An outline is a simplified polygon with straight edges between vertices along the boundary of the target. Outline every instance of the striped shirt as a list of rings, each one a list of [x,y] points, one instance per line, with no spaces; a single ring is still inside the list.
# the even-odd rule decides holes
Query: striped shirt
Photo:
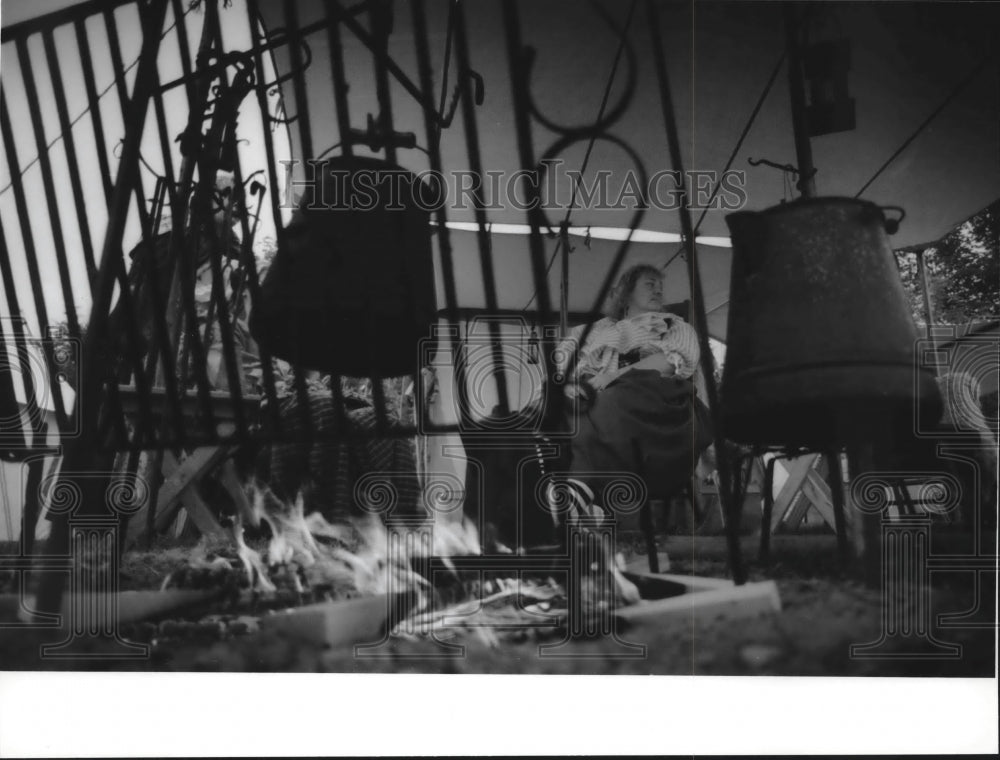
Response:
[[[573,376],[574,380],[618,369],[623,356],[631,354],[641,358],[660,352],[664,353],[676,368],[676,377],[689,380],[697,371],[700,358],[700,349],[696,332],[690,325],[675,315],[667,313],[645,313],[618,321],[605,318],[595,323],[580,352]],[[573,329],[560,345],[556,361],[560,370],[565,371],[586,327],[582,325]]]

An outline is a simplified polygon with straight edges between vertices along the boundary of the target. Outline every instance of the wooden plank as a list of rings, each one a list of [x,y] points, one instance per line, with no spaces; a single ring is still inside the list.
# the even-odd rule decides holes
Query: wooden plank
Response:
[[[773,581],[757,582],[742,585],[695,591],[678,596],[652,601],[645,601],[615,610],[615,617],[629,623],[653,623],[657,625],[672,622],[685,624],[704,623],[722,619],[736,619],[780,612],[781,604],[777,586]]]
[[[808,475],[804,481],[802,487],[803,494],[809,501],[811,506],[821,517],[828,526],[835,529],[835,524],[832,497],[827,484],[814,469]]]
[[[118,625],[127,624],[154,617],[158,617],[212,600],[225,592],[221,590],[203,590],[167,589],[162,591],[121,591],[99,597],[108,608],[116,614]],[[18,620],[29,623],[35,617],[29,613],[35,608],[35,598],[30,596],[22,600],[18,594],[0,595],[0,620],[7,622]],[[87,591],[81,598],[71,599],[79,605],[93,606],[92,593]],[[70,596],[65,594],[61,613],[66,619],[69,615]]]
[[[406,595],[379,595],[318,603],[263,617],[260,621],[261,628],[278,632],[290,638],[320,646],[336,647],[354,645],[372,645],[380,643],[393,612],[399,617],[407,612],[410,603]]]
[[[160,489],[157,506],[156,525],[157,532],[162,531],[173,521],[181,494],[191,483],[196,481],[229,455],[230,451],[229,447],[218,446],[197,448],[180,464],[170,451],[164,453],[163,467],[165,480]]]
[[[794,530],[801,522],[810,508],[814,509],[828,526],[836,530],[834,510],[831,491],[825,475],[829,468],[825,458],[819,455],[811,468],[802,480],[799,493],[793,498],[791,506],[783,518],[782,525],[785,529]]]
[[[701,576],[674,574],[666,573],[652,574],[647,571],[645,558],[639,557],[626,564],[625,577],[633,581],[644,578],[650,578],[678,584],[684,587],[686,593],[724,588],[731,588],[735,586],[733,580]]]
[[[214,516],[211,510],[202,498],[195,483],[193,483],[181,493],[181,502],[187,515],[194,523],[202,535],[223,537],[227,535],[225,531]]]
[[[234,420],[236,403],[231,391],[209,390],[213,413],[217,421]],[[119,385],[119,397],[123,412],[127,415],[139,414],[141,399],[134,385]],[[172,406],[168,403],[165,388],[152,388],[149,394],[150,410],[154,416],[172,415]],[[243,392],[241,405],[245,420],[251,421],[259,416],[261,396]],[[180,404],[183,416],[193,420],[200,415],[200,400],[196,394],[186,393],[181,399]]]
[[[785,516],[799,495],[803,482],[821,457],[818,453],[781,461],[783,466],[787,473],[787,478],[774,502],[771,521],[771,531],[775,531],[782,523]]]

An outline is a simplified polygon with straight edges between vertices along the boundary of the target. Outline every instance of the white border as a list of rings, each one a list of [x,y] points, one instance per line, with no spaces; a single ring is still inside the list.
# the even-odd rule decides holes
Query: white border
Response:
[[[611,754],[961,753],[998,751],[997,679],[551,676],[417,676],[387,675],[2,673],[0,677],[0,756],[298,755]]]

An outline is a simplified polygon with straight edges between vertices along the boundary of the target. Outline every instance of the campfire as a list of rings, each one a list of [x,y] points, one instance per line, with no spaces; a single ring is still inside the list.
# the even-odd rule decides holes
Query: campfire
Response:
[[[412,519],[397,524],[373,514],[331,524],[317,511],[306,516],[302,495],[289,503],[280,502],[266,487],[253,488],[254,521],[267,522],[271,536],[265,541],[247,542],[239,517],[229,527],[231,542],[203,538],[185,564],[163,580],[162,588],[216,588],[226,590],[236,612],[259,611],[261,625],[280,627],[290,634],[323,639],[325,644],[363,643],[364,633],[382,634],[409,640],[429,637],[444,643],[470,634],[493,646],[504,640],[550,639],[565,630],[574,599],[580,604],[582,617],[600,616],[640,600],[639,590],[623,573],[623,557],[578,544],[563,550],[555,559],[574,551],[584,554],[578,564],[583,570],[576,574],[547,555],[507,555],[499,565],[481,556],[478,530],[467,520],[455,521]],[[599,526],[600,516],[580,514],[570,517],[573,526],[585,521]],[[318,616],[325,621],[319,628],[312,624]]]

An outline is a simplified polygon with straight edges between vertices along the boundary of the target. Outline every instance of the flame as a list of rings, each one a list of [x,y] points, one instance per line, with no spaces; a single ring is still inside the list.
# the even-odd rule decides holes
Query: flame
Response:
[[[305,515],[305,501],[301,492],[292,502],[285,502],[264,486],[255,483],[250,486],[254,515],[270,525],[272,535],[266,551],[267,563],[275,576],[279,568],[294,568],[302,574],[308,586],[322,585],[331,588],[336,594],[369,595],[388,593],[418,593],[418,610],[427,602],[430,582],[412,568],[421,553],[428,552],[440,557],[480,553],[478,531],[470,522],[437,522],[431,526],[433,540],[430,546],[418,542],[402,552],[394,551],[390,557],[390,534],[379,517],[369,514],[344,523],[329,523],[319,511]],[[265,571],[255,576],[248,571],[258,590],[273,590],[274,586]],[[246,546],[244,564],[256,571],[264,566],[256,552]],[[242,526],[235,531],[242,546]]]
[[[566,620],[567,591],[552,578],[536,579],[521,577],[471,580],[460,575],[450,557],[481,554],[479,534],[474,524],[466,520],[439,519],[412,526],[385,525],[380,517],[370,514],[343,522],[329,523],[318,510],[307,515],[302,493],[289,502],[278,498],[267,487],[254,483],[247,487],[253,512],[249,515],[237,514],[231,533],[236,554],[253,592],[269,594],[289,585],[297,592],[324,591],[333,598],[387,594],[408,594],[414,603],[406,620],[397,621],[393,633],[454,637],[461,630],[479,637],[486,646],[497,646],[503,631],[516,631],[523,635],[526,629],[559,625]],[[621,573],[621,556],[608,556],[605,569],[612,576],[612,598],[595,600],[605,606],[639,602],[638,589]],[[458,580],[458,598],[446,587],[437,589],[416,570],[432,557],[442,562]],[[262,553],[246,545],[243,534],[243,520],[268,522],[272,536]],[[196,567],[214,567],[225,559],[209,559],[208,549],[201,546],[189,564]],[[416,540],[400,540],[411,529]],[[444,604],[444,597],[450,596],[454,603]]]

